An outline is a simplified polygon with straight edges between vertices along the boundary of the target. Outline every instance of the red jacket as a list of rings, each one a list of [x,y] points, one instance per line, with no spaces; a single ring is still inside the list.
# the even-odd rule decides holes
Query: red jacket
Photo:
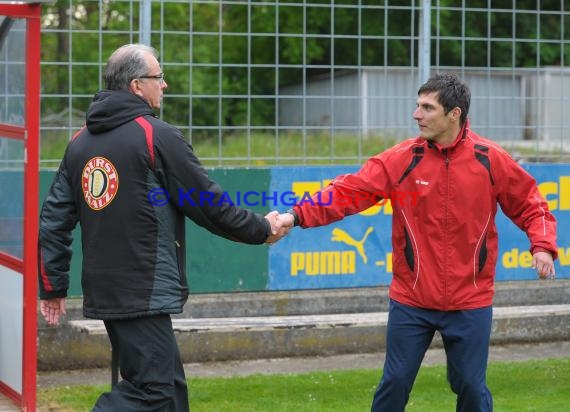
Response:
[[[303,228],[325,225],[366,209],[382,198],[390,197],[393,209],[392,239],[393,253],[393,280],[390,287],[390,297],[399,302],[417,307],[447,311],[478,308],[491,305],[494,293],[494,278],[498,252],[498,239],[495,221],[498,203],[504,212],[530,239],[532,252],[539,250],[548,251],[556,258],[556,223],[537,187],[535,180],[496,144],[475,134],[466,125],[452,146],[445,148],[419,137],[407,140],[369,159],[358,172],[337,177],[313,199],[333,199],[316,202],[305,202],[294,207]]]

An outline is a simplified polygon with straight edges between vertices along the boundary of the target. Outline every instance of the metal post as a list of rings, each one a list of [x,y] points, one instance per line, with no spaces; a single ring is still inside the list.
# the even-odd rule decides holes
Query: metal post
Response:
[[[422,11],[420,20],[419,63],[420,84],[424,83],[430,78],[431,60],[431,54],[430,56],[431,48],[431,0],[423,0],[422,5]]]
[[[141,0],[139,13],[140,17],[139,38],[140,43],[151,46],[151,0]]]
[[[116,348],[112,348],[111,353],[111,385],[112,387],[116,386],[118,382],[119,368],[119,362],[118,347]]]

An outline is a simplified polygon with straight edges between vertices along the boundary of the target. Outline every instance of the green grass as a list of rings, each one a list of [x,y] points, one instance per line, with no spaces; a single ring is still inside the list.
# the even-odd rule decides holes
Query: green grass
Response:
[[[278,136],[263,134],[232,134],[224,137],[220,140],[214,137],[205,137],[195,136],[192,141],[193,146],[197,154],[205,165],[240,166],[296,165],[303,164],[313,165],[334,164],[358,164],[369,157],[382,151],[396,143],[394,138],[376,135],[372,135],[361,139],[352,135],[331,135],[323,132],[303,135],[299,133],[283,133]]]
[[[249,134],[235,132],[221,136],[196,134],[191,141],[197,155],[206,167],[265,167],[279,165],[359,165],[371,156],[381,152],[392,146],[399,141],[393,137],[375,134],[364,137],[346,134],[331,134],[323,132],[293,133],[283,132],[278,135],[266,133],[253,133]],[[55,134],[41,137],[41,157],[43,167],[57,167],[68,143],[67,135]],[[537,146],[521,145],[507,146],[506,150],[533,161],[542,161],[555,162],[568,161],[570,154],[561,153],[560,150],[538,150]]]
[[[282,133],[277,137],[272,134],[253,133],[249,134],[231,133],[221,137],[200,135],[193,136],[192,144],[196,153],[205,166],[236,166],[261,167],[277,165],[290,165],[359,164],[369,157],[382,151],[396,143],[396,139],[384,136],[374,135],[363,138],[353,135],[332,135],[323,132],[304,134],[298,133]],[[67,137],[60,135],[42,137],[41,145],[41,158],[45,167],[56,167],[63,155],[68,142]]]
[[[193,412],[231,411],[236,412],[308,412],[327,411],[360,412],[369,410],[372,397],[380,376],[380,369],[296,374],[223,378],[193,378],[189,380],[191,407]],[[494,397],[494,410],[502,412],[546,411],[570,411],[570,358],[551,360],[502,363],[490,363],[488,371],[488,383]],[[455,410],[455,396],[447,386],[445,366],[421,367],[406,412],[451,412]],[[56,411],[60,412],[89,411],[101,392],[109,390],[109,386],[75,386],[44,389],[38,390],[38,405],[40,411]]]

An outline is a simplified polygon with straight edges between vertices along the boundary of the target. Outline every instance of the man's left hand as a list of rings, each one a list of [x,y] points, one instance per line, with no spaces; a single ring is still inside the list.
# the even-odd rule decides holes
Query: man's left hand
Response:
[[[532,267],[536,269],[538,274],[539,278],[544,279],[555,279],[555,271],[553,259],[551,253],[539,251],[534,254],[532,260]]]

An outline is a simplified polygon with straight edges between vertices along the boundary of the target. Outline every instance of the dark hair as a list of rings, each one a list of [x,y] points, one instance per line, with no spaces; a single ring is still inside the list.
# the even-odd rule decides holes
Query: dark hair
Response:
[[[460,122],[462,126],[466,121],[470,105],[471,94],[468,86],[458,78],[455,74],[449,73],[438,73],[432,77],[418,89],[418,96],[422,94],[437,92],[437,101],[443,106],[445,114],[458,106],[461,110]]]
[[[128,90],[132,80],[148,74],[148,64],[146,58],[148,54],[152,54],[156,58],[159,53],[152,47],[142,44],[127,44],[117,49],[110,57],[104,70],[103,79],[108,90]]]

